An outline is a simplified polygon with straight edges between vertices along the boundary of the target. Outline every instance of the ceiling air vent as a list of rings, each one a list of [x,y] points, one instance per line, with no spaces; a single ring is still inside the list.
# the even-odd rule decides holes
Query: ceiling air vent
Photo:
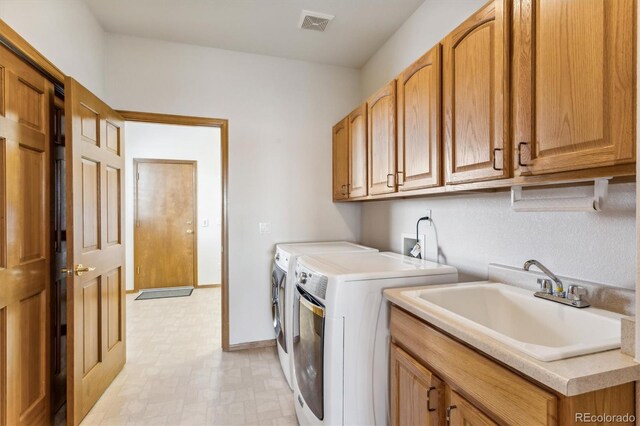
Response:
[[[326,14],[304,10],[303,9],[300,21],[299,28],[324,32],[329,21],[334,19],[333,15]]]

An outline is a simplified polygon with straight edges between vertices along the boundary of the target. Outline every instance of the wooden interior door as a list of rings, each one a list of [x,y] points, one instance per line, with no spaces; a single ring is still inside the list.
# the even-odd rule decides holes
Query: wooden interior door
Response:
[[[397,143],[398,161],[397,181],[399,190],[404,191],[441,185],[441,170],[440,166],[441,146],[441,47],[439,43],[410,66],[398,77],[397,109],[398,123],[398,139]]]
[[[197,221],[196,214],[196,162],[175,160],[143,160],[135,159],[136,169],[135,217],[134,246],[135,288],[140,289],[185,286],[197,285],[196,244]]]
[[[508,96],[509,68],[508,15],[510,0],[494,0],[474,14],[445,38],[443,42],[443,60],[444,64],[443,81],[443,99],[445,114],[446,175],[449,184],[504,178],[510,176]]]
[[[123,367],[125,360],[125,297],[124,202],[124,124],[120,116],[72,78],[66,78],[65,83],[65,112],[67,163],[67,267],[70,271],[67,281],[68,307],[68,323],[67,424],[76,425],[81,421]]]
[[[49,423],[49,328],[50,266],[51,257],[49,237],[50,201],[49,191],[50,179],[50,119],[49,114],[53,88],[47,80],[5,48],[0,45],[0,425],[22,426]]]
[[[333,127],[333,200],[343,200],[349,198],[349,153],[348,117],[346,117]]]
[[[367,105],[365,103],[350,113],[348,117],[350,170],[349,177],[349,198],[365,197],[368,193],[367,180]]]
[[[616,165],[635,161],[636,129],[635,96],[636,68],[636,0],[569,0],[565,1],[545,0],[519,0],[514,2],[514,40],[513,89],[515,161],[516,175],[530,175]]]
[[[463,397],[453,390],[450,390],[450,402],[447,410],[448,424],[452,426],[494,426],[498,425]]]
[[[422,426],[438,426],[444,422],[444,383],[395,344],[391,344],[390,359],[390,380],[391,384],[390,393],[391,426],[409,425]]]
[[[373,195],[396,192],[396,83],[394,79],[369,98],[367,119],[368,125],[368,160],[369,194]]]

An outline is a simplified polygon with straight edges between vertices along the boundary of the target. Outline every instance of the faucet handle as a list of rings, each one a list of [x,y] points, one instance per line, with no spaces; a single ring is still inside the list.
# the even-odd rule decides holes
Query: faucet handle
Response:
[[[549,279],[548,279],[541,278],[537,279],[537,282],[540,287],[540,291],[543,293],[549,294],[553,294],[553,282]]]
[[[588,293],[584,287],[577,285],[569,285],[567,289],[567,291],[566,298],[572,301],[582,301],[582,296],[584,296]]]

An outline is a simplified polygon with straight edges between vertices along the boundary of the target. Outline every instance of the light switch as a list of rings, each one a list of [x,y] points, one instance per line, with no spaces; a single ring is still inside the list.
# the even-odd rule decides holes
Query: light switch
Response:
[[[209,220],[206,218],[205,217],[202,221],[202,227],[208,227],[209,225]]]
[[[262,234],[270,234],[271,232],[271,223],[267,222],[263,222],[259,223],[259,233]]]

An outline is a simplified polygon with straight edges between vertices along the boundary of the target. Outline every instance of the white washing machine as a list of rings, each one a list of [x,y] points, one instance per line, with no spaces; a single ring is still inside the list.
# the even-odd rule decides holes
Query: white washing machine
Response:
[[[300,425],[388,425],[389,303],[383,299],[382,290],[389,288],[451,283],[458,282],[457,270],[453,267],[391,253],[346,253],[306,256],[298,258],[295,271],[296,281],[294,296],[293,352],[294,364],[294,395],[296,412]]]
[[[293,363],[290,355],[292,342],[290,330],[292,329],[293,288],[295,284],[294,273],[297,257],[304,255],[327,253],[368,252],[375,252],[379,250],[348,242],[339,241],[335,242],[321,242],[277,244],[272,271],[272,305],[273,323],[276,336],[279,357],[282,368],[290,388],[293,389],[292,381],[293,373]]]

